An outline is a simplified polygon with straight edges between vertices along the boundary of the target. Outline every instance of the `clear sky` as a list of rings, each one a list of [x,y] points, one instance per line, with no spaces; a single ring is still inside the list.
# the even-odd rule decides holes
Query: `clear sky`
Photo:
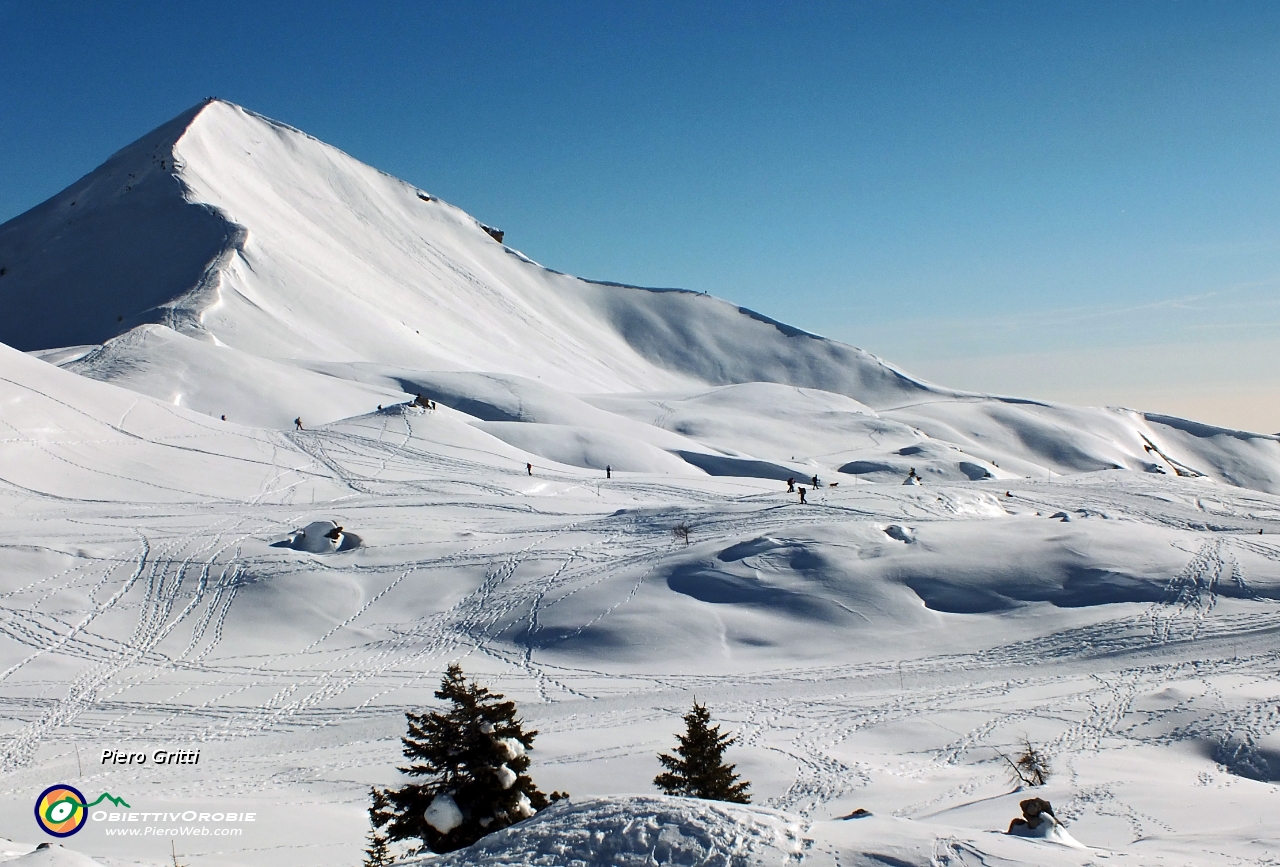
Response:
[[[559,3],[67,3],[0,0],[0,221],[18,215],[100,164],[110,153],[211,94],[294,125],[505,229],[508,243],[552,268],[594,278],[707,291],[798,326],[869,349],[913,373],[947,385],[1082,403],[1131,406],[1268,432],[1280,431],[1280,2],[1127,2]]]

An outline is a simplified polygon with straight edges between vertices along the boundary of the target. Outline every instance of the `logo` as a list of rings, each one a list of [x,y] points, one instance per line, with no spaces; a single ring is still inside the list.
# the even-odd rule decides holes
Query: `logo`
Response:
[[[74,787],[64,784],[57,784],[48,788],[37,798],[35,806],[35,817],[38,825],[47,833],[56,837],[68,837],[78,832],[88,819],[88,808],[107,800],[118,806],[130,807],[122,800],[104,792],[93,803],[87,803],[82,793]]]

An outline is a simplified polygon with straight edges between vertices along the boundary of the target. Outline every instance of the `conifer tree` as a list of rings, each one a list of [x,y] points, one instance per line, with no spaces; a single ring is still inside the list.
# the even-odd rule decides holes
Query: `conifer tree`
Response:
[[[365,858],[363,862],[363,867],[391,867],[393,860],[388,848],[388,838],[374,829],[369,835],[369,844],[365,851]]]
[[[458,664],[450,664],[435,697],[452,703],[447,711],[422,714],[406,713],[409,734],[402,738],[403,754],[412,763],[398,770],[422,782],[411,782],[398,789],[374,790],[370,814],[375,828],[385,828],[389,841],[420,839],[423,848],[440,854],[468,846],[483,836],[531,816],[550,802],[526,773],[530,760],[526,753],[538,732],[523,730],[514,703],[467,680]],[[556,791],[551,801],[566,796]]]
[[[658,758],[667,771],[655,777],[654,784],[667,794],[738,803],[750,803],[749,782],[740,782],[734,764],[723,764],[722,757],[726,748],[736,742],[736,737],[720,733],[720,726],[710,726],[710,716],[705,706],[695,702],[692,710],[684,716],[686,733],[677,737],[679,744],[675,751],[679,757],[660,753]]]

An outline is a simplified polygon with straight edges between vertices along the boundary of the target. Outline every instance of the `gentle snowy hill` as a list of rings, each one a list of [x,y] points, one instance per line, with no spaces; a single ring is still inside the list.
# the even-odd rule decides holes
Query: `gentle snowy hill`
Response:
[[[216,499],[278,501],[298,497],[327,499],[340,494],[344,488],[278,432],[223,422],[110,385],[72,374],[0,344],[0,430],[0,474],[9,489],[48,497],[78,500],[200,502]]]

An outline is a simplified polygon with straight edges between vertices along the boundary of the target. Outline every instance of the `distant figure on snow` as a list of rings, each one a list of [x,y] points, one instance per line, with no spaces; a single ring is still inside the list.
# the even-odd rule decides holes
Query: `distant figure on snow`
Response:
[[[529,476],[532,476],[532,464],[527,462],[526,466],[527,472]]]
[[[606,468],[606,477],[607,479],[611,479],[611,465],[607,465]]]
[[[909,474],[907,478],[903,483],[905,485],[921,485],[923,480],[916,472],[914,468],[910,468]]]
[[[221,417],[221,420],[225,422],[228,419],[224,413]]]
[[[811,480],[811,486],[815,489],[819,487],[819,479],[817,475],[814,475]]]
[[[792,477],[787,480],[788,489],[788,493],[795,493],[795,479]]]
[[[299,416],[295,420],[295,429],[299,431],[303,430],[303,426]]]
[[[803,486],[798,488],[799,500],[800,504],[806,504],[806,490]]]

